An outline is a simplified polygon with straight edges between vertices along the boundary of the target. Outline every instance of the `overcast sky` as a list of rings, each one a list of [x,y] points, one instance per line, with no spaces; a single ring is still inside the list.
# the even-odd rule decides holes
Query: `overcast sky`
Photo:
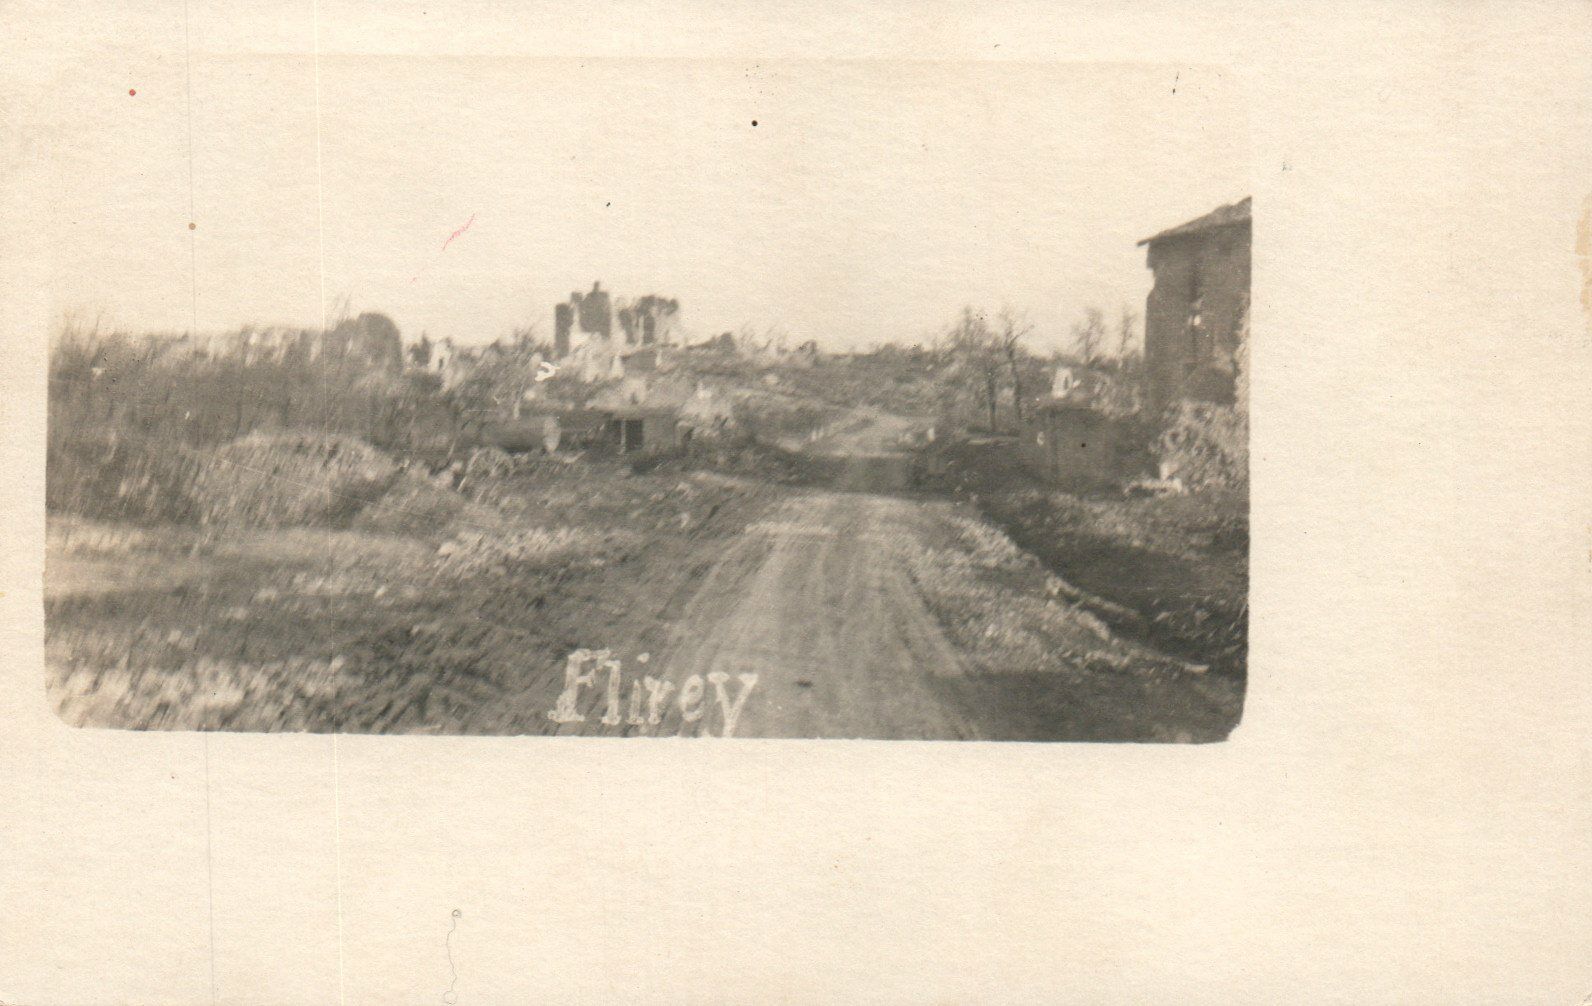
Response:
[[[1150,278],[1135,240],[1248,194],[1249,139],[1238,83],[1213,69],[1082,64],[620,60],[195,54],[189,68],[180,49],[101,61],[61,80],[50,151],[56,182],[50,252],[58,307],[99,312],[124,328],[218,330],[246,323],[315,325],[338,299],[390,314],[406,334],[484,343],[531,322],[550,332],[553,303],[599,279],[620,297],[654,293],[680,298],[686,331],[699,337],[748,324],[838,348],[919,339],[944,326],[964,304],[1023,309],[1036,324],[1036,348],[1063,344],[1066,326],[1087,304],[1142,309]]]

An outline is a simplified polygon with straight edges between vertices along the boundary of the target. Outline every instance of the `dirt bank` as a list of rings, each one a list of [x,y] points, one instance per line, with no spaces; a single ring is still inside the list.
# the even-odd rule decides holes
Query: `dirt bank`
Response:
[[[1213,490],[1182,496],[1130,499],[1108,493],[1086,498],[1058,491],[1039,483],[999,446],[961,444],[936,457],[934,486],[969,502],[1013,540],[1077,588],[1127,610],[1123,618],[1100,612],[1116,628],[1171,653],[1211,665],[1212,673],[1243,683],[1247,672],[1248,568],[1248,500],[1243,494]]]

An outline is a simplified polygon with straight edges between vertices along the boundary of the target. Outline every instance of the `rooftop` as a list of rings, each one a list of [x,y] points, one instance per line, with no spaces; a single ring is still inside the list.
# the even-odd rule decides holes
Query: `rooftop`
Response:
[[[1137,246],[1142,246],[1165,239],[1183,236],[1248,222],[1251,220],[1251,197],[1246,197],[1235,203],[1221,206],[1211,212],[1137,242]]]

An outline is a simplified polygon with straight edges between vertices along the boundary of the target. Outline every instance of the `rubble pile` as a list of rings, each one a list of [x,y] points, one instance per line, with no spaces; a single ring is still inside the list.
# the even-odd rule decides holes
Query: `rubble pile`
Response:
[[[491,527],[499,517],[495,511],[435,482],[413,470],[402,472],[379,498],[364,506],[351,525],[354,529],[389,534],[432,535],[456,523],[477,527]]]
[[[1163,479],[1175,477],[1191,490],[1216,489],[1238,489],[1248,485],[1248,422],[1244,413],[1232,407],[1184,401],[1178,404],[1155,445],[1155,452],[1161,463]]]
[[[351,520],[369,503],[382,497],[398,474],[398,466],[383,453],[353,437],[302,433],[254,433],[211,451],[193,479],[192,491],[201,524],[241,524],[259,527],[279,527],[300,524],[337,524]]]

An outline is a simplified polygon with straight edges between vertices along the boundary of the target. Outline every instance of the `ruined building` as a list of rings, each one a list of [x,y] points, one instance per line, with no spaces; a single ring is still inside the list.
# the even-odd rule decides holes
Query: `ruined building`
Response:
[[[1186,400],[1226,405],[1234,403],[1241,327],[1248,309],[1251,275],[1251,198],[1247,198],[1137,242],[1148,247],[1147,264],[1155,276],[1145,314],[1145,352],[1149,405],[1156,416],[1173,401]]]
[[[674,329],[679,313],[679,301],[649,294],[621,307],[617,313],[628,346],[670,345],[674,343]]]
[[[599,282],[594,282],[591,291],[583,295],[578,291],[572,293],[570,300],[555,307],[555,354],[560,357],[567,355],[569,351],[595,338],[610,339],[612,334],[613,312],[609,293],[601,289]]]
[[[568,301],[555,306],[554,331],[555,356],[562,358],[591,342],[615,343],[615,320],[622,338],[612,347],[616,351],[655,345],[673,345],[677,343],[678,301],[649,294],[633,301],[615,301],[595,281],[591,290],[584,294],[574,291]]]

